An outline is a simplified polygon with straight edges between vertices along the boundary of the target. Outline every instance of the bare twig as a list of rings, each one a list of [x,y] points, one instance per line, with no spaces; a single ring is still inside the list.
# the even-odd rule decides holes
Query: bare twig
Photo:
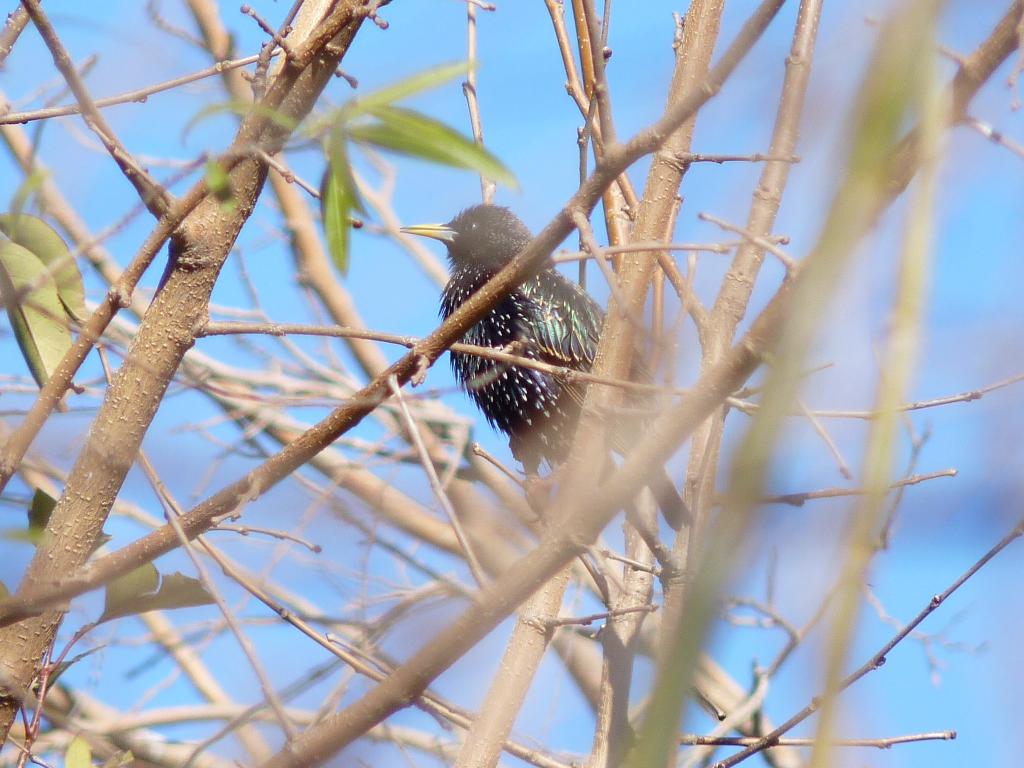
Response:
[[[291,541],[304,547],[315,554],[321,553],[323,549],[320,545],[297,536],[286,531],[255,526],[243,525],[234,525],[222,523],[211,529],[211,532],[219,531],[232,532],[245,536],[255,533],[286,541]]]
[[[673,158],[684,163],[705,162],[720,164],[728,162],[775,162],[796,163],[800,162],[800,157],[794,154],[784,155],[779,155],[756,153],[747,155],[731,154],[704,154],[684,153]]]
[[[562,617],[547,619],[546,623],[548,627],[558,627],[578,625],[587,626],[597,621],[603,621],[620,616],[642,613],[653,613],[659,609],[655,604],[614,609],[608,611],[575,617]]]
[[[896,745],[915,742],[941,740],[954,740],[958,737],[956,731],[929,732],[901,735],[903,736],[857,739],[836,739],[829,743],[837,747],[871,747],[881,749],[888,749]],[[687,745],[740,746],[748,747],[756,744],[761,740],[753,737],[726,737],[722,736],[712,737],[684,735],[680,737],[680,744]],[[776,740],[767,748],[784,746],[813,747],[816,743],[813,738],[788,738],[784,737]]]
[[[840,473],[846,480],[853,480],[853,475],[841,452],[828,432],[814,413],[810,411],[802,399],[798,399],[798,405],[799,409],[810,422],[815,431],[826,445],[836,461]]]
[[[478,585],[482,587],[487,583],[485,572],[480,565],[456,512],[441,484],[426,447],[423,442],[419,429],[403,397],[396,378],[392,374],[387,383],[398,404],[413,443],[418,453],[430,486],[440,504],[444,510],[460,543],[468,565]]]
[[[96,134],[128,180],[136,189],[142,201],[154,216],[161,217],[169,211],[172,203],[169,193],[140,166],[136,162],[120,142],[95,105],[84,83],[75,68],[70,57],[37,0],[22,0],[23,6],[28,13],[50,51],[55,65],[64,77],[69,87],[76,97],[87,125]]]
[[[115,105],[129,103],[144,103],[149,96],[172,89],[254,63],[258,56],[249,56],[240,59],[220,61],[213,65],[193,73],[168,80],[143,88],[133,90],[114,96],[96,99],[92,102],[92,106],[99,109]],[[0,125],[7,124],[24,123],[83,113],[82,104],[70,104],[23,112],[9,112],[0,115]]]
[[[652,241],[644,241],[618,245],[606,245],[601,249],[607,254],[642,253],[654,253],[662,251],[707,252],[721,254],[729,253],[744,241],[739,241],[716,243],[668,243]],[[571,262],[594,257],[587,251],[558,252],[551,258],[554,263]],[[784,236],[776,236],[767,239],[776,244],[784,244],[788,242],[788,238]]]
[[[604,255],[603,250],[597,243],[593,230],[586,215],[579,211],[575,211],[572,216],[573,222],[579,232],[582,243],[585,249],[593,258],[605,278],[612,296],[616,299],[615,304],[616,308],[626,316],[636,328],[643,332],[644,326],[642,319],[633,311],[629,302],[625,301],[618,279],[611,269]]]
[[[183,511],[160,478],[144,451],[139,451],[138,462],[154,491],[164,508],[167,521],[175,530],[184,549],[191,560],[206,591],[217,606],[239,644],[248,661],[264,695],[274,711],[285,734],[292,738],[297,731],[288,716],[259,658],[251,639],[242,629],[238,620],[209,575],[203,563],[197,555],[191,542],[184,534],[177,521]],[[200,539],[199,543],[209,555],[213,549]]]
[[[1002,132],[997,130],[989,124],[973,117],[967,117],[966,124],[972,128],[987,139],[997,145],[1004,147],[1019,157],[1024,158],[1024,146],[1007,136]]]
[[[469,113],[471,128],[475,142],[482,147],[484,143],[481,117],[479,108],[476,73],[477,51],[477,19],[476,12],[478,7],[475,3],[469,2],[466,9],[467,13],[467,59],[469,66],[466,80],[463,84],[463,91],[466,99]],[[489,204],[493,202],[496,186],[492,180],[487,179],[481,175],[480,179],[482,203]],[[493,7],[480,6],[487,10],[493,10]]]
[[[967,403],[982,399],[986,395],[994,391],[1005,388],[1024,381],[1024,374],[1017,374],[981,388],[960,393],[927,400],[911,402],[898,406],[897,411],[909,412],[944,406],[954,403]],[[832,418],[866,420],[872,420],[878,418],[879,412],[875,410],[848,410],[814,409],[810,413],[819,418]],[[730,406],[745,413],[752,413],[759,409],[757,404],[729,398]]]
[[[521,486],[522,482],[521,478],[485,449],[478,443],[474,443],[471,447],[472,452],[490,463],[510,479]]]
[[[282,336],[291,334],[366,339],[403,346],[412,350],[424,340],[419,338],[355,328],[287,323],[208,322],[197,332],[197,336],[210,336],[234,334],[263,334]],[[449,349],[454,352],[474,355],[500,362],[541,371],[567,382],[582,381],[616,387],[637,392],[653,394],[685,394],[690,390],[609,378],[546,363],[504,350],[457,342],[450,345]]]
[[[8,17],[2,31],[0,31],[0,66],[4,63],[12,50],[17,40],[29,21],[29,17],[24,7],[19,6]]]
[[[748,229],[730,223],[709,213],[702,212],[697,215],[699,219],[715,224],[725,230],[741,235],[753,245],[772,253],[785,267],[788,273],[795,273],[799,264],[769,239],[756,234]]]
[[[808,501],[818,499],[857,496],[863,495],[868,492],[862,488],[832,488],[800,493],[767,496],[762,499],[763,503],[772,504],[785,504],[798,507],[803,505]],[[939,478],[956,477],[957,469],[950,468],[945,470],[911,476],[894,482],[888,488],[893,490]]]
[[[933,596],[927,605],[904,627],[858,668],[840,681],[838,690],[843,691],[871,672],[877,670],[885,663],[887,654],[905,639],[930,615],[936,610],[955,592],[989,562],[1024,533],[1024,521],[1022,521],[983,555],[941,593]],[[820,700],[816,697],[811,703],[784,723],[740,752],[715,764],[713,768],[729,768],[776,743],[781,736],[812,715],[820,707]]]

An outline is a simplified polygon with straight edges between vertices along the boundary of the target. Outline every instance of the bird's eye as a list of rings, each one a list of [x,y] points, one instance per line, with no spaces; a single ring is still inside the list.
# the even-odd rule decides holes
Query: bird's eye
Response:
[[[473,230],[477,229],[478,225],[477,222],[471,222],[470,227],[471,230]]]

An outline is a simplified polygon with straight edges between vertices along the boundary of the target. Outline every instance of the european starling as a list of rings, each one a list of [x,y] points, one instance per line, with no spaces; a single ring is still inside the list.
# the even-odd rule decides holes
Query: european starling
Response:
[[[492,426],[509,436],[511,450],[528,475],[535,475],[542,461],[554,466],[567,460],[586,390],[539,370],[506,364],[471,354],[452,352],[451,359],[455,375]],[[549,265],[515,289],[463,335],[463,343],[499,349],[515,344],[515,352],[527,358],[578,371],[589,371],[593,365],[605,313],[586,291]],[[478,205],[465,209],[448,223],[411,226],[401,231],[442,241],[447,247],[451,275],[442,295],[440,313],[445,320],[529,243],[533,237],[523,222],[504,206]],[[685,506],[662,468],[648,482],[668,523],[678,530],[686,515]],[[615,449],[626,449],[642,424],[634,424],[615,431],[612,439]]]

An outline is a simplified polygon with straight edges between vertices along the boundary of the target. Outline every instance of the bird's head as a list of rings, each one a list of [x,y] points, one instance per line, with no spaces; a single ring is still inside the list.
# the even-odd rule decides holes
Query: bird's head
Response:
[[[476,266],[498,269],[505,265],[531,241],[532,235],[524,223],[507,208],[493,205],[477,205],[464,210],[446,224],[428,224],[403,227],[401,231],[442,241],[446,245],[451,266],[457,268]]]

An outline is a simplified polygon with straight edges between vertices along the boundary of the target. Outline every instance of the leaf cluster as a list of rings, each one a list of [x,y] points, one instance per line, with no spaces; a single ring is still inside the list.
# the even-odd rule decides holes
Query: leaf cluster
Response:
[[[309,134],[322,139],[327,166],[321,182],[321,212],[330,254],[340,272],[346,273],[349,262],[351,220],[354,212],[365,213],[351,167],[350,145],[376,148],[442,165],[474,171],[494,182],[516,187],[516,179],[506,166],[482,146],[440,121],[412,109],[396,106],[397,102],[437,87],[467,71],[467,63],[454,63],[424,71],[348,103],[331,112],[308,129]]]
[[[34,378],[42,387],[72,344],[70,321],[82,321],[86,314],[83,281],[72,254],[63,239],[49,224],[37,217],[21,213],[7,213],[0,216],[0,291],[17,343]]]

